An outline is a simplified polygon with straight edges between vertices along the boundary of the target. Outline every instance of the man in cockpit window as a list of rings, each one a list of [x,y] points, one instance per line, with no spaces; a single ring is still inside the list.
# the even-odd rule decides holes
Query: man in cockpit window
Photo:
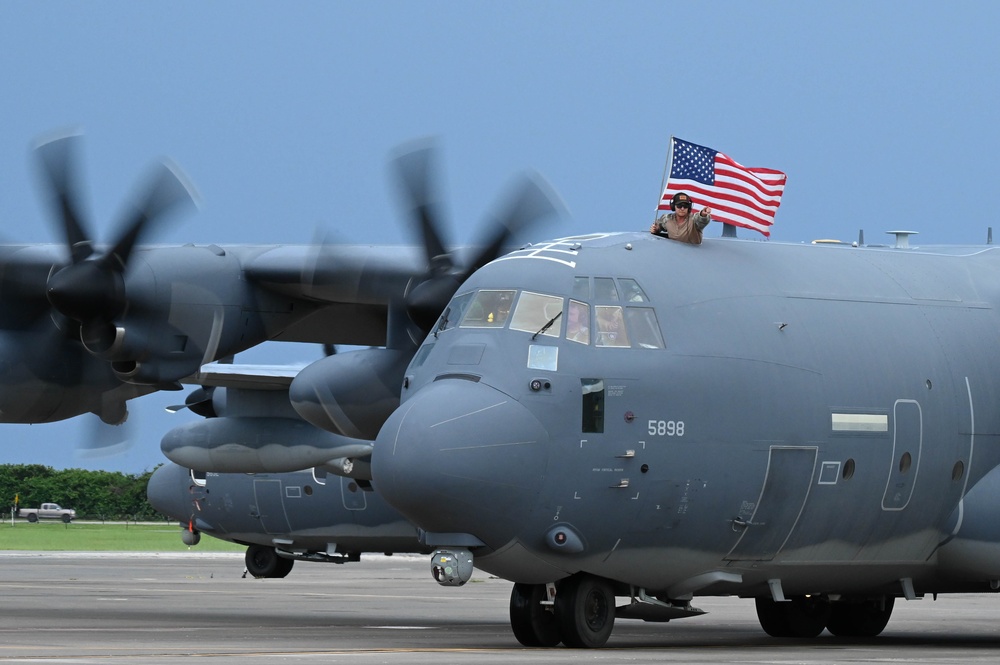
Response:
[[[695,215],[691,214],[692,199],[686,193],[678,192],[672,197],[670,207],[672,212],[660,216],[652,225],[650,229],[651,234],[666,236],[671,239],[692,244],[701,244],[704,230],[711,220],[711,209],[707,206],[703,208]]]

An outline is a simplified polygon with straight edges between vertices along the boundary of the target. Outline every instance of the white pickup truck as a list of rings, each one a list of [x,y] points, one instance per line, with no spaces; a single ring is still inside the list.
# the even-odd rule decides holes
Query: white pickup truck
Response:
[[[63,508],[59,505],[54,503],[43,503],[40,508],[20,508],[18,511],[18,516],[26,519],[30,522],[36,522],[40,519],[60,519],[65,523],[69,523],[76,517],[76,513],[74,509]]]

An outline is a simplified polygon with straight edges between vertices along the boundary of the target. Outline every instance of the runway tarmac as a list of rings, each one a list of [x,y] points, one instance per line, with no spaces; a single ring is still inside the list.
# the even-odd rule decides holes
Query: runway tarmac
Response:
[[[470,583],[460,588],[441,588],[431,580],[426,556],[366,557],[359,563],[339,565],[298,562],[289,576],[281,581],[244,578],[242,555],[201,553],[132,554],[0,552],[0,663],[189,663],[192,656],[207,658],[210,663],[451,663],[639,663],[670,661],[689,663],[843,663],[847,662],[994,663],[1000,653],[1000,597],[989,595],[942,596],[938,600],[900,601],[883,636],[868,640],[845,640],[825,634],[814,640],[777,640],[762,633],[751,601],[731,598],[698,598],[695,603],[710,614],[660,625],[619,619],[606,649],[599,650],[525,649],[513,638],[506,615],[511,585],[477,571]]]

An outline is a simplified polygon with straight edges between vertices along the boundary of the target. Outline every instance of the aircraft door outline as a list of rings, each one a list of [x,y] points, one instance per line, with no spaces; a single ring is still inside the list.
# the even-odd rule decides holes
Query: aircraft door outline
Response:
[[[283,534],[291,531],[283,499],[281,480],[254,478],[254,496],[256,504],[256,516],[260,521],[262,527],[267,534]]]
[[[364,491],[361,490],[353,479],[341,476],[340,481],[341,497],[344,508],[350,511],[361,511],[367,509],[367,498]]]
[[[922,449],[922,410],[918,401],[910,399],[897,399],[893,407],[893,447],[889,472],[881,506],[884,511],[901,511],[905,509],[912,496],[919,472]],[[915,455],[912,451],[912,441],[916,442]]]
[[[817,446],[793,446],[771,445],[768,454],[768,464],[761,490],[752,516],[743,525],[743,533],[724,559],[729,560],[745,560],[770,561],[779,553],[792,534],[800,519],[811,491],[819,449]]]

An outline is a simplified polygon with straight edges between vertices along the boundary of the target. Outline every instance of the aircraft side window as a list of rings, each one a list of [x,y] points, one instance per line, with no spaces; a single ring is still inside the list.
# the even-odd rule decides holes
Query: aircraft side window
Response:
[[[584,344],[590,344],[590,308],[588,304],[574,300],[570,300],[567,311],[566,338],[567,340]]]
[[[597,324],[596,345],[606,347],[629,347],[630,344],[621,306],[595,306]]]
[[[581,379],[582,389],[582,431],[586,433],[604,433],[605,390],[603,379]]]
[[[442,313],[435,331],[439,332],[456,327],[462,319],[472,300],[474,293],[471,292],[455,296]]]
[[[590,292],[590,281],[589,277],[578,276],[574,278],[574,284],[572,297],[583,300],[589,300],[591,295]]]
[[[480,290],[471,301],[462,319],[460,327],[483,327],[494,328],[503,327],[509,315],[516,291],[512,290]]]
[[[625,309],[627,328],[630,333],[633,346],[640,348],[659,349],[665,347],[655,312],[652,308],[638,307],[629,307]]]
[[[511,318],[510,329],[556,337],[561,336],[562,324],[563,298],[525,291],[520,296]]]
[[[648,299],[636,280],[629,278],[622,278],[618,280],[621,288],[622,296],[622,300],[628,302],[648,302]]]
[[[612,278],[598,277],[594,279],[595,295],[595,300],[600,301],[619,301],[618,291]]]
[[[416,369],[422,366],[435,346],[434,342],[425,342],[418,350],[411,363],[412,369]]]

